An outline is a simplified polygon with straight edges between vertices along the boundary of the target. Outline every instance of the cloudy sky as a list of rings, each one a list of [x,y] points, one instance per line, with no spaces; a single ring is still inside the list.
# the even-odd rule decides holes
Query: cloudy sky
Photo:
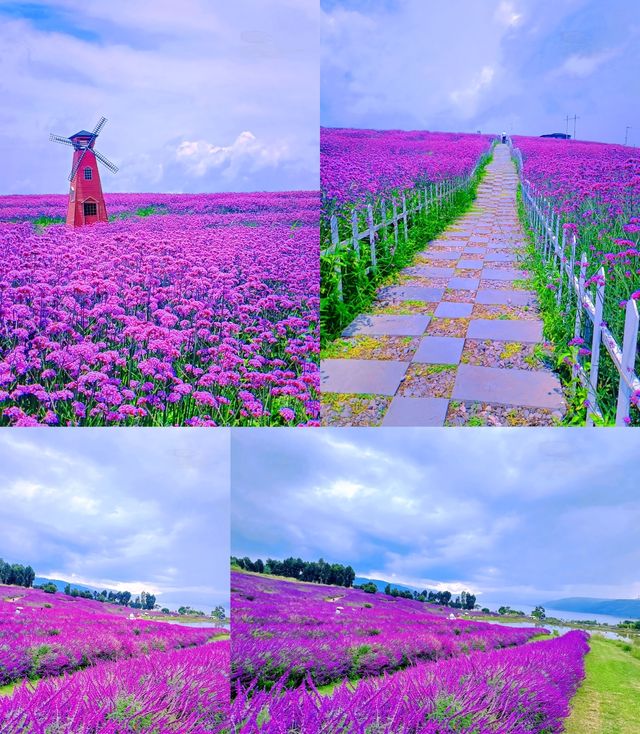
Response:
[[[378,429],[268,430],[254,429],[232,432],[232,553],[239,556],[283,558],[289,555],[351,564],[360,575],[431,589],[470,590],[478,594],[480,603],[538,603],[563,596],[640,597],[640,496],[637,485],[637,463],[640,447],[640,432],[615,430],[468,429],[460,430]]]
[[[220,603],[228,607],[229,505],[229,459],[228,430],[110,429],[43,431],[28,429],[7,429],[0,431],[0,557],[10,562],[31,563],[38,575],[135,593],[145,590],[158,594],[158,603],[175,608],[184,603],[208,611]]]
[[[538,135],[550,132],[566,132],[565,116],[577,115],[577,138],[623,143],[627,124],[631,126],[629,141],[640,145],[640,96],[629,91],[636,88],[640,64],[640,17],[636,0],[449,0],[322,0],[322,44],[321,121],[327,126],[391,129],[424,129],[448,131],[487,132]]]
[[[319,63],[319,0],[240,0],[230,3],[201,0],[154,0],[153,5],[125,0],[34,0],[25,3],[0,0],[0,159],[0,193],[66,193],[70,161],[69,148],[48,142],[49,132],[68,136],[83,128],[92,130],[102,114],[109,120],[95,146],[122,169],[118,174],[103,172],[104,188],[110,191],[236,191],[314,189],[318,186]]]

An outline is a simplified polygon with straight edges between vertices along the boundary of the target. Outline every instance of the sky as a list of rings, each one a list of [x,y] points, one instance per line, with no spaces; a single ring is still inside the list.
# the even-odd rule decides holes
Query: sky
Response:
[[[49,142],[50,132],[68,137],[82,128],[92,130],[102,115],[109,119],[95,147],[121,168],[115,175],[102,168],[103,189],[116,192],[150,191],[192,192],[318,189],[319,81],[319,0],[240,0],[231,4],[206,0],[154,0],[153,4],[118,0],[35,0],[26,3],[0,0],[0,186],[0,194],[66,193],[71,162],[70,148]]]
[[[142,590],[157,594],[157,603],[174,609],[183,604],[208,612],[219,604],[229,607],[229,431],[221,429],[213,431],[158,429],[68,429],[52,432],[29,429],[6,429],[0,432],[0,557],[9,562],[33,566],[37,575],[84,584],[101,589],[128,590],[137,595]]]
[[[330,127],[342,127],[500,133],[531,135],[566,131],[566,116],[576,116],[577,139],[624,143],[626,126],[630,125],[628,144],[640,144],[640,96],[636,92],[640,70],[640,14],[635,0],[452,0],[322,0],[321,35],[321,123]]]
[[[357,575],[428,589],[475,592],[479,604],[537,604],[568,596],[631,598],[640,597],[640,497],[637,480],[640,433],[629,430],[485,429],[340,429],[312,430],[240,430],[232,432],[232,513],[231,552],[238,557],[282,558],[291,556],[353,565]]]

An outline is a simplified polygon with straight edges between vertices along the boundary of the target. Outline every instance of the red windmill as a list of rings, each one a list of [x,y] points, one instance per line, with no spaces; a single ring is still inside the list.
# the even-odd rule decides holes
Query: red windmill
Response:
[[[93,132],[82,130],[67,138],[57,135],[51,134],[49,140],[72,146],[74,150],[71,173],[69,177],[70,185],[69,199],[66,224],[75,227],[102,221],[106,222],[108,218],[98,169],[97,160],[101,161],[106,167],[114,173],[118,170],[117,166],[110,161],[94,148],[95,141],[107,120],[102,116]]]

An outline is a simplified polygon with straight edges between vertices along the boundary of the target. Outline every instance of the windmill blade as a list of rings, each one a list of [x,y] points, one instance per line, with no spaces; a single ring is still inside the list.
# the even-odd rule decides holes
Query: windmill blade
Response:
[[[99,121],[93,131],[93,137],[97,137],[101,131],[107,121],[106,117],[101,117]]]
[[[71,140],[65,137],[57,135],[51,134],[50,135],[50,141],[65,144],[73,147],[73,144]]]
[[[76,164],[73,168],[69,177],[69,181],[72,181],[76,174],[88,149],[84,148]]]
[[[101,161],[106,167],[114,173],[118,172],[118,167],[98,151],[94,149],[93,152],[97,159]]]

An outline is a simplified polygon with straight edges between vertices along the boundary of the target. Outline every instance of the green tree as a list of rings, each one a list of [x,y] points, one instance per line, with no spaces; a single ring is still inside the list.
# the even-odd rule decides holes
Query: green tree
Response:
[[[541,621],[545,619],[546,617],[546,612],[544,607],[538,604],[532,612],[531,615]]]
[[[211,613],[212,617],[220,621],[225,621],[226,617],[226,609],[221,605],[217,605]]]

